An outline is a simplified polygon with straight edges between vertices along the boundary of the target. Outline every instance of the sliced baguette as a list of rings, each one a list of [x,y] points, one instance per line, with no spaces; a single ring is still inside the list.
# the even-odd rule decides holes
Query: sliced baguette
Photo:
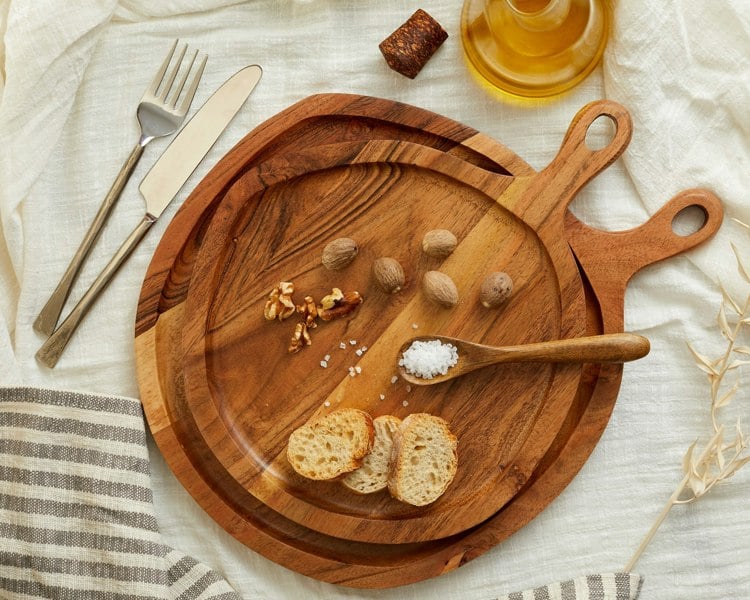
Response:
[[[317,480],[327,480],[334,479],[358,468],[361,464],[363,459],[372,449],[374,437],[374,429],[372,419],[369,414],[361,410],[349,408],[334,411],[295,430],[290,436],[287,449],[287,458],[294,470],[306,478]]]
[[[396,499],[415,506],[422,506],[432,503],[442,495],[453,480],[457,471],[457,438],[450,432],[447,422],[442,418],[424,413],[414,413],[404,419],[394,439],[388,483],[389,492]]]
[[[393,439],[402,421],[398,417],[390,415],[381,415],[373,420],[375,435],[372,451],[365,457],[361,466],[342,479],[342,484],[349,489],[360,494],[369,494],[385,489],[387,485]]]

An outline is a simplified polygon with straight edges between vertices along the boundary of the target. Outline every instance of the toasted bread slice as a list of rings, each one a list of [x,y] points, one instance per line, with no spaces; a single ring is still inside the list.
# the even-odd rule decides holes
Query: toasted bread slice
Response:
[[[404,419],[394,439],[388,483],[389,492],[396,499],[415,506],[422,506],[432,503],[442,495],[453,480],[457,471],[457,438],[450,432],[447,422],[442,418],[424,413],[414,413]]]
[[[372,451],[365,457],[361,466],[356,470],[345,476],[342,480],[342,485],[359,494],[367,494],[376,492],[386,488],[388,478],[393,439],[401,423],[400,418],[390,415],[382,415],[373,420],[375,435]]]
[[[361,410],[349,408],[334,411],[295,430],[290,436],[287,449],[287,458],[296,472],[305,477],[316,480],[327,480],[334,479],[358,468],[361,464],[363,459],[372,449],[374,437],[374,429],[372,419],[369,414]]]

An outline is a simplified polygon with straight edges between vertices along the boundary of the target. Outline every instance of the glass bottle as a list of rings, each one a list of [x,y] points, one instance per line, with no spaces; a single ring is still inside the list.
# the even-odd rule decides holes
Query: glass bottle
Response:
[[[608,20],[607,10],[603,0],[465,0],[462,11],[461,30],[464,50],[471,68],[483,79],[499,90],[521,97],[542,97],[556,95],[569,89],[581,81],[594,69],[602,55],[607,40]]]

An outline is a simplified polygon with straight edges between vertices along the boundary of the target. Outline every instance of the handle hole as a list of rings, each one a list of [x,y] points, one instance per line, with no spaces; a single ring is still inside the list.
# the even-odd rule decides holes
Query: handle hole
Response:
[[[615,137],[617,129],[616,121],[608,115],[602,114],[595,118],[586,130],[585,143],[589,150],[594,151],[602,150],[611,144]]]
[[[706,224],[708,220],[708,214],[704,206],[697,205],[690,205],[682,209],[674,216],[671,224],[673,232],[680,237],[687,237],[696,233],[702,229]]]

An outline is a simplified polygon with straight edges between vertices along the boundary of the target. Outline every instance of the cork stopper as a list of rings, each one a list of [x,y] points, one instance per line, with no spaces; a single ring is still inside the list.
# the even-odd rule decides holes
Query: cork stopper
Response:
[[[390,68],[399,73],[413,80],[434,53],[447,38],[448,34],[435,19],[422,9],[418,9],[410,18],[389,36],[379,44],[379,48]]]

